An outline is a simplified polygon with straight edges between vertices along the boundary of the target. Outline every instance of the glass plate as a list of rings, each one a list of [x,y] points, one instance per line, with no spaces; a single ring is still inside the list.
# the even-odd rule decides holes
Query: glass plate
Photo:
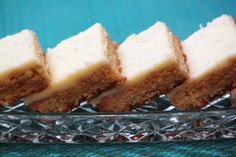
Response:
[[[148,103],[145,103],[143,107],[134,109],[131,113],[102,113],[86,102],[82,103],[80,107],[75,109],[69,113],[60,113],[50,114],[34,113],[29,110],[21,101],[10,107],[5,107],[0,109],[0,143],[86,143],[115,143],[136,142],[181,141],[202,140],[217,139],[236,138],[236,109],[231,107],[231,98],[230,94],[228,94],[216,99],[200,110],[187,111],[176,111],[166,97],[162,96]]]

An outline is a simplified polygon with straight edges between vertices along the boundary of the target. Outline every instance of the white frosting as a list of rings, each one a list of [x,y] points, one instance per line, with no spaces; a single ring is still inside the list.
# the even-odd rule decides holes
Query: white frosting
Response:
[[[84,32],[82,32],[77,35],[63,41],[54,48],[52,49],[48,49],[46,56],[47,63],[49,64],[51,75],[52,73],[52,83],[59,83],[65,79],[72,74],[80,72],[84,70],[90,66],[102,61],[106,61],[107,59],[105,53],[104,54],[105,49],[104,40],[105,42],[102,25],[98,24],[94,25]]]
[[[28,30],[24,30],[16,34],[8,36],[4,38],[0,39],[0,75],[1,79],[3,78],[13,70],[16,70],[20,68],[29,66],[36,63],[40,63],[40,59],[38,57],[36,53],[36,49],[34,41],[34,35],[32,31]]]
[[[31,103],[49,96],[58,91],[70,88],[75,84],[75,82],[84,77],[91,72],[101,65],[108,63],[108,60],[105,53],[106,49],[106,44],[105,36],[106,34],[101,24],[95,24],[85,31],[80,33],[77,35],[67,39],[58,44],[54,49],[48,49],[46,56],[46,60],[48,64],[51,76],[51,80],[50,84],[48,88],[42,92],[29,97],[25,100],[27,104]]]
[[[164,65],[171,63],[171,61],[175,60],[175,55],[172,48],[172,44],[170,38],[171,33],[165,24],[160,22],[158,22],[146,30],[142,32],[137,35],[134,34],[128,37],[122,45],[118,49],[118,54],[120,58],[122,69],[122,75],[127,77],[127,82],[132,82],[138,79],[153,70],[159,68]]]
[[[187,58],[187,63],[189,67],[190,75],[191,78],[197,78],[203,75],[208,72],[219,68],[218,64],[227,63],[227,59],[233,56],[236,56],[236,26],[234,21],[232,17],[224,15],[215,19],[210,23],[207,24],[207,26],[202,28],[198,31],[193,34],[183,42],[183,49],[185,54]]]

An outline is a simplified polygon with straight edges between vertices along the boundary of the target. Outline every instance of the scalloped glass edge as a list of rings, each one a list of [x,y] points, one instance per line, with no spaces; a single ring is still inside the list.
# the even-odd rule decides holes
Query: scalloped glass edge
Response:
[[[228,139],[236,138],[236,108],[231,108],[231,98],[229,94],[216,99],[200,110],[186,111],[176,111],[169,101],[164,96],[157,98],[153,101],[145,104],[143,107],[134,109],[132,113],[100,113],[97,109],[86,103],[82,103],[80,107],[74,110],[70,113],[57,113],[51,114],[33,113],[26,108],[22,102],[20,102],[10,107],[5,107],[0,110],[0,143],[76,143],[121,143],[144,142],[186,141],[201,140]]]

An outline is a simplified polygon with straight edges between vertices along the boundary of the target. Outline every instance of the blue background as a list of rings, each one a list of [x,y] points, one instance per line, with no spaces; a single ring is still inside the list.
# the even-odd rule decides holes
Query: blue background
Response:
[[[118,42],[122,42],[126,37],[132,33],[137,33],[142,31],[150,26],[159,20],[166,22],[170,29],[182,39],[184,39],[199,28],[199,24],[203,24],[225,13],[236,17],[236,0],[153,0],[58,0],[39,0],[0,0],[0,38],[17,32],[23,29],[27,28],[31,29],[37,33],[41,44],[44,50],[49,47],[53,47],[60,41],[84,30],[96,22],[101,22],[109,33],[112,39]]]
[[[109,33],[112,39],[118,42],[122,42],[126,37],[132,33],[137,33],[147,28],[159,20],[167,23],[171,30],[183,40],[199,28],[199,24],[203,24],[225,13],[231,15],[236,19],[236,0],[76,0],[42,0],[38,1],[34,0],[0,0],[0,38],[17,32],[26,28],[31,29],[37,33],[40,42],[44,50],[49,47],[54,47],[58,42],[79,32],[84,30],[96,22],[101,22]],[[0,144],[0,157],[37,156],[53,157],[70,156],[132,156],[136,157],[143,156],[164,156],[168,157],[183,156],[217,156],[236,157],[236,140],[223,140],[221,141],[180,142],[172,143],[144,144],[123,144],[115,145],[111,144],[105,145],[99,145],[95,144],[91,145],[50,145],[10,144]]]

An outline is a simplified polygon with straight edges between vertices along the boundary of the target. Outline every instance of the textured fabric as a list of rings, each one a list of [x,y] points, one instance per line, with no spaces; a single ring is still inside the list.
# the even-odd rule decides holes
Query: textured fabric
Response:
[[[105,156],[115,156],[122,157],[126,156],[135,157],[150,156],[157,157],[188,157],[192,156],[201,157],[236,157],[236,140],[226,140],[222,141],[210,141],[188,142],[177,142],[173,143],[169,142],[164,143],[144,144],[87,144],[75,145],[71,144],[65,145],[34,145],[24,144],[20,145],[14,144],[0,144],[0,157],[26,157],[30,156],[37,157],[63,157],[78,156],[87,157],[96,156],[100,157]]]
[[[49,47],[54,47],[60,41],[85,29],[96,22],[101,22],[115,41],[122,42],[126,37],[132,33],[137,33],[145,29],[159,20],[166,22],[171,29],[175,34],[179,35],[182,40],[198,29],[199,24],[203,24],[224,13],[230,14],[236,18],[236,0],[173,0],[100,0],[42,0],[38,1],[34,0],[0,0],[0,38],[6,35],[15,33],[25,28],[31,29],[37,33],[41,44],[44,50]],[[36,156],[51,157],[74,156],[130,156],[134,157],[147,156],[163,156],[167,157],[190,156],[215,156],[236,157],[236,140],[223,140],[221,141],[210,141],[166,143],[140,144],[92,144],[70,145],[43,145],[21,144],[0,144],[0,157],[13,157]]]

